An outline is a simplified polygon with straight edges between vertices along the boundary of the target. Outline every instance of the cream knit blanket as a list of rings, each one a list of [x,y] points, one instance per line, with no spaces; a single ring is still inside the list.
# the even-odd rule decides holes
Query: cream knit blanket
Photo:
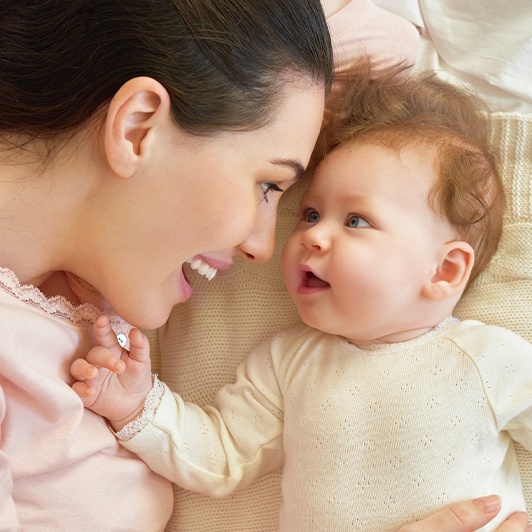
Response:
[[[280,204],[276,254],[267,266],[253,267],[240,262],[232,270],[220,273],[211,284],[198,276],[191,275],[195,290],[193,298],[186,304],[177,306],[165,327],[149,334],[155,366],[163,380],[186,399],[203,405],[210,402],[219,386],[233,380],[235,368],[254,344],[274,331],[297,322],[298,316],[285,291],[279,268],[280,249],[295,222],[299,197],[304,183],[288,191]],[[500,248],[487,269],[475,282],[456,309],[456,315],[461,318],[472,318],[510,328],[532,342],[532,115],[494,113],[491,120],[493,143],[500,148],[508,206]],[[271,532],[276,530],[280,491],[280,471],[265,476],[244,491],[228,498],[215,500],[176,488],[174,514],[166,530],[173,532]],[[532,456],[521,448],[518,452],[524,481],[528,507],[532,510]]]

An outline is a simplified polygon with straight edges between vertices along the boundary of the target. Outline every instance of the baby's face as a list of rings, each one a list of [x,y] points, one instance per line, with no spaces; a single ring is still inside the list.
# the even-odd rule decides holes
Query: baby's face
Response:
[[[452,230],[429,207],[429,191],[436,177],[431,148],[405,147],[400,152],[369,143],[359,143],[334,150],[320,164],[300,204],[300,219],[283,252],[283,276],[289,292],[305,323],[323,331],[342,336],[357,344],[376,341],[394,341],[399,334],[420,319],[423,286],[435,273],[443,244],[453,239]]]

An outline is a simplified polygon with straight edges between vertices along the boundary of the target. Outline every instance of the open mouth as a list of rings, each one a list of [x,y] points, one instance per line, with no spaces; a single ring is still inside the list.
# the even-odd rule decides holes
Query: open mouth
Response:
[[[188,300],[192,295],[193,290],[188,279],[186,275],[183,267],[181,267],[181,273],[179,283],[181,293],[180,302],[184,302]]]
[[[309,271],[304,271],[303,274],[302,286],[309,288],[325,288],[330,287],[330,284],[317,276],[313,272]]]
[[[214,278],[217,272],[217,269],[211,266],[199,257],[195,257],[186,261],[186,262],[190,264],[191,269],[196,271],[199,274],[205,277],[210,281]]]

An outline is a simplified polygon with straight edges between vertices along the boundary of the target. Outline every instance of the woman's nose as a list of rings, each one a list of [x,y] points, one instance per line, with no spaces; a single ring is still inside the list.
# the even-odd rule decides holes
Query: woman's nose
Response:
[[[276,209],[269,209],[265,208],[258,211],[252,230],[241,244],[236,247],[239,255],[246,260],[255,264],[262,264],[270,260],[273,255],[275,247],[275,241],[276,219],[277,216]]]

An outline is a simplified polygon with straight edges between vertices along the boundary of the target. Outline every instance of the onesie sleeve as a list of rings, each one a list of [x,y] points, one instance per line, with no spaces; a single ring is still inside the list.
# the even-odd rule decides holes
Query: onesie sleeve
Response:
[[[156,472],[182,487],[212,496],[224,496],[250,483],[259,476],[282,465],[284,457],[282,448],[283,414],[282,398],[270,351],[270,342],[266,341],[255,348],[238,368],[235,382],[222,388],[216,395],[213,405],[202,409],[195,404],[184,402],[182,398],[165,386],[165,390],[153,420],[130,440],[121,442],[125,447],[134,452]]]
[[[340,78],[343,71],[363,57],[369,57],[373,71],[377,73],[386,68],[401,63],[412,67],[416,62],[420,48],[420,37],[417,28],[410,22],[404,18],[378,7],[370,0],[351,0],[347,5],[329,17],[328,22],[335,56],[336,72]]]
[[[501,431],[507,431],[514,440],[520,443],[528,450],[532,452],[532,345],[520,336],[504,328],[484,325],[478,325],[478,331],[475,335],[477,344],[472,358],[477,366],[487,398],[493,413],[497,429]],[[472,353],[470,345],[467,349]]]
[[[9,465],[9,461],[8,456],[4,452],[0,450],[0,530],[8,532],[19,530],[19,522],[14,502],[12,497],[13,483]],[[2,389],[0,389],[0,444],[2,440],[2,427],[6,409],[5,397]]]

